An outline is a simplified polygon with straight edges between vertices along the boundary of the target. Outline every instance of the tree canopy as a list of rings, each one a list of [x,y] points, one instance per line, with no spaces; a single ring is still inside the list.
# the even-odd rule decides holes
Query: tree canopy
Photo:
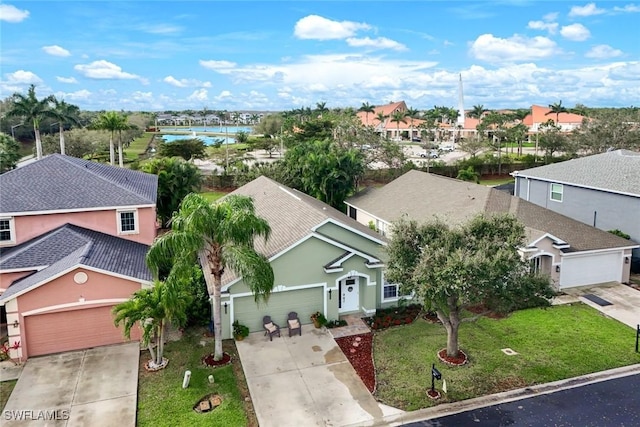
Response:
[[[16,164],[20,159],[20,146],[11,136],[1,133],[0,134],[0,174],[1,174],[15,168]]]
[[[165,157],[180,157],[185,160],[198,159],[202,159],[206,157],[206,144],[201,139],[195,138],[191,138],[189,139],[179,139],[169,142],[161,142],[158,147],[158,155]]]
[[[535,277],[530,274],[527,262],[522,259],[518,249],[525,246],[524,228],[515,217],[506,214],[491,216],[478,215],[461,226],[454,227],[438,219],[422,224],[405,219],[393,224],[393,236],[388,247],[387,279],[392,283],[399,283],[403,294],[414,292],[428,306],[435,310],[447,333],[447,354],[452,357],[458,356],[458,330],[460,323],[470,318],[462,319],[463,310],[473,305],[484,304],[493,310],[507,311],[528,306],[545,305],[553,294],[548,277]]]

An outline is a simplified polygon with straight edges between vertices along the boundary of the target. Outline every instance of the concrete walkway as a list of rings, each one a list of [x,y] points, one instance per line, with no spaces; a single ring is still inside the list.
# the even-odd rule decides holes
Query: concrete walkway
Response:
[[[136,415],[138,374],[140,349],[138,341],[125,344],[93,348],[88,350],[63,353],[55,355],[31,358],[24,365],[23,370],[2,414],[2,426],[58,426],[62,427],[81,426],[104,427],[110,426],[127,427],[135,426]]]
[[[258,421],[261,427],[278,426],[333,426],[374,424],[388,416],[402,413],[403,411],[380,404],[373,398],[327,330],[315,328],[311,325],[304,325],[301,336],[288,337],[288,329],[282,329],[282,337],[274,337],[272,342],[260,332],[251,334],[244,340],[236,343]]]
[[[562,291],[568,295],[564,297],[565,301],[569,302],[576,299],[596,309],[608,316],[621,322],[635,329],[640,322],[640,292],[632,287],[615,282],[593,286],[579,287],[564,289]],[[584,297],[586,294],[592,294],[612,304],[602,306]]]

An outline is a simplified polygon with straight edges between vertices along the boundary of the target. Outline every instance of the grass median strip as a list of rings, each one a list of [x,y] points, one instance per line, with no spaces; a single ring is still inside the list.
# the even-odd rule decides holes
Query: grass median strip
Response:
[[[377,385],[376,397],[384,403],[405,410],[414,410],[442,403],[462,400],[522,387],[564,379],[640,362],[640,354],[634,352],[633,331],[627,326],[606,317],[582,303],[569,306],[555,306],[550,308],[519,311],[503,319],[482,318],[477,321],[463,324],[460,330],[460,347],[470,358],[469,364],[459,367],[448,367],[438,361],[435,353],[446,346],[446,333],[443,327],[420,319],[410,325],[393,328],[374,334],[374,356],[377,373]],[[435,403],[424,394],[431,384],[430,369],[434,362],[447,383],[448,393]],[[509,357],[502,352],[502,348],[510,348],[519,354]],[[438,388],[443,389],[440,381]]]

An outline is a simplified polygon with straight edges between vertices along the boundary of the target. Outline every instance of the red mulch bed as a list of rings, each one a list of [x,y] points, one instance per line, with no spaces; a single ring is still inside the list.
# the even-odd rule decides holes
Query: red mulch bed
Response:
[[[467,355],[461,350],[458,350],[458,357],[448,357],[446,347],[438,352],[438,356],[441,361],[451,366],[459,366],[467,363],[468,359]]]
[[[375,392],[376,383],[375,370],[373,362],[372,343],[373,335],[369,333],[339,338],[336,338],[335,340],[366,386],[371,393]]]
[[[231,363],[231,356],[227,353],[223,353],[223,356],[221,360],[217,361],[214,360],[214,354],[212,353],[207,355],[202,358],[202,361],[206,366],[213,367],[223,366],[228,364]]]

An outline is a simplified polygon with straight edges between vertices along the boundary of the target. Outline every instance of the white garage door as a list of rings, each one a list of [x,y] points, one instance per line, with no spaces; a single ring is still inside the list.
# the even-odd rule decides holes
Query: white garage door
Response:
[[[28,316],[25,319],[27,350],[29,357],[119,343],[126,342],[121,328],[114,327],[113,316],[111,312],[112,306],[102,307]],[[139,339],[139,334],[137,328],[133,328],[131,335],[132,339]]]
[[[560,280],[560,289],[564,288],[602,283],[616,281],[621,281],[622,277],[623,260],[622,253],[593,254],[588,256],[572,257],[564,257],[562,262]]]

